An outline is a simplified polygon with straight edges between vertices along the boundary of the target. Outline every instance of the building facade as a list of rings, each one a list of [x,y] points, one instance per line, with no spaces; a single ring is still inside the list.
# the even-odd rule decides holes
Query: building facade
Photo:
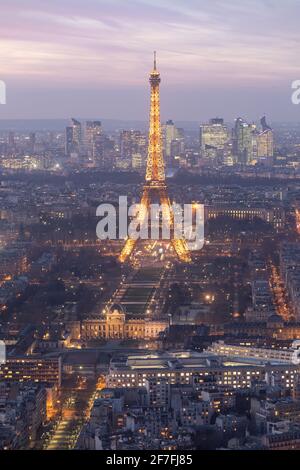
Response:
[[[96,339],[156,339],[161,333],[165,331],[168,326],[168,322],[163,320],[151,320],[147,318],[132,318],[127,316],[122,307],[118,305],[114,305],[109,311],[99,317],[99,318],[83,320],[81,324],[73,325],[71,333],[73,339],[91,340]]]

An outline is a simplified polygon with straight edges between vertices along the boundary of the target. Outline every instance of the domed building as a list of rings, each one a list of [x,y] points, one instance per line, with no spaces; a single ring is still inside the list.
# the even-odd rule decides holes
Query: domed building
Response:
[[[148,339],[156,339],[161,332],[165,331],[168,326],[168,322],[165,320],[154,321],[146,317],[141,317],[135,318],[127,315],[125,310],[122,305],[117,304],[113,304],[110,308],[97,319],[87,319],[82,321],[80,337],[84,340],[88,340],[100,338],[105,339]]]
[[[126,318],[126,314],[125,310],[122,305],[117,304],[113,304],[107,312],[106,314],[105,312],[105,316],[108,322],[112,322],[112,323],[116,322],[120,322],[124,323]]]
[[[126,321],[126,316],[124,308],[120,305],[116,304],[113,304],[108,311],[104,314],[106,323],[105,322],[106,330],[106,338],[124,338],[124,329]]]

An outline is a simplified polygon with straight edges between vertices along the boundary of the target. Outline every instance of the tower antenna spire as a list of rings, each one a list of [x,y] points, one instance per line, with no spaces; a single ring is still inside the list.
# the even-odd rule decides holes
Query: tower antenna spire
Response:
[[[156,70],[156,51],[154,51],[154,70]]]

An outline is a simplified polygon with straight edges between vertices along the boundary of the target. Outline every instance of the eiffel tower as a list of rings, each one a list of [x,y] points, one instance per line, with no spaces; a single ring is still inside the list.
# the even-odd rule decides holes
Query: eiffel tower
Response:
[[[161,141],[160,107],[159,86],[161,80],[156,65],[156,52],[154,52],[154,66],[149,78],[151,89],[150,121],[147,165],[145,179],[138,217],[138,222],[141,224],[148,217],[151,200],[153,203],[155,195],[160,202],[162,209],[162,215],[170,224],[171,232],[174,227],[174,216],[167,190],[165,179],[165,173]],[[171,242],[179,260],[186,263],[191,261],[191,259],[187,244],[184,238],[176,238],[172,237]],[[137,240],[129,238],[126,241],[119,257],[120,262],[124,262],[130,257],[136,246]]]

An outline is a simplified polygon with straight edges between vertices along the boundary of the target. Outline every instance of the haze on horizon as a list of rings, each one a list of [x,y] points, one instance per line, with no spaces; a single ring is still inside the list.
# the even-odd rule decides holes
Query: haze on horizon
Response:
[[[269,121],[299,121],[300,107],[291,103],[291,82],[300,78],[299,55],[300,34],[299,30],[300,2],[295,0],[170,0],[54,0],[50,2],[43,0],[1,0],[1,13],[0,52],[1,59],[0,78],[7,84],[7,105],[0,105],[0,119],[37,118],[67,118],[72,115],[111,119],[147,120],[149,104],[148,74],[152,66],[152,50],[158,50],[158,67],[162,75],[161,94],[162,119],[201,121],[217,115],[229,121],[240,115],[250,120],[256,120],[263,114],[267,114]]]

